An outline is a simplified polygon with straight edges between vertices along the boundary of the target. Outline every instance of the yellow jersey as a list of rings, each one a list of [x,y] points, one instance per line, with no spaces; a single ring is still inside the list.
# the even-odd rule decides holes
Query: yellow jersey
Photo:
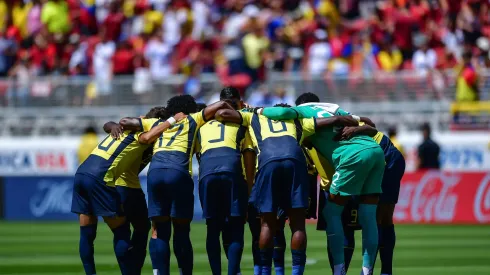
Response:
[[[115,139],[110,135],[106,136],[96,147],[85,161],[81,164],[77,170],[76,174],[84,174],[92,176],[110,186],[114,186],[117,179],[124,173],[134,167],[135,161],[141,161],[144,151],[150,146],[148,145],[140,144],[138,140],[141,134],[151,129],[149,124],[143,124],[143,132],[128,131],[124,131],[122,135],[119,139]],[[139,179],[137,184],[139,187]]]
[[[301,162],[306,165],[305,157],[300,146],[304,138],[314,134],[316,121],[315,118],[289,120],[285,121],[278,121],[272,120],[264,116],[244,111],[239,111],[242,118],[242,125],[248,127],[249,132],[254,146],[258,155],[258,170],[270,161],[286,159],[293,159]]]
[[[168,129],[155,141],[153,149],[153,156],[150,169],[156,169],[167,168],[179,170],[192,175],[192,158],[194,151],[194,143],[198,129],[206,122],[203,115],[203,111],[189,115],[184,119],[178,122]],[[155,124],[154,126],[164,122],[156,119],[142,119],[142,124]]]
[[[314,168],[320,177],[321,181],[320,185],[322,190],[328,190],[329,187],[331,182],[332,177],[334,173],[334,169],[333,168],[326,159],[319,154],[318,153],[315,148],[311,148],[313,149],[306,149],[307,155],[314,166]]]
[[[243,174],[241,155],[242,151],[249,149],[253,150],[253,145],[249,134],[246,127],[242,125],[231,123],[223,123],[215,120],[211,120],[205,124],[198,130],[197,137],[200,159],[199,174],[200,179],[210,174],[222,172],[227,172],[239,174]]]

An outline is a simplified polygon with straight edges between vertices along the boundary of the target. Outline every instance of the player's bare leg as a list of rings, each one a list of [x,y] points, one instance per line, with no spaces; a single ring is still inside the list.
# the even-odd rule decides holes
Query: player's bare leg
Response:
[[[172,218],[172,222],[174,231],[173,236],[173,245],[174,253],[176,257],[179,266],[180,274],[185,275],[192,274],[193,266],[193,248],[190,239],[190,227],[191,219],[176,218]]]
[[[336,195],[330,193],[328,198],[322,211],[322,215],[324,216],[327,225],[326,229],[328,245],[331,251],[334,268],[334,275],[345,275],[344,250],[344,235],[341,215],[344,207],[350,198],[350,196],[342,196],[339,194],[334,194]]]
[[[79,214],[80,231],[79,250],[80,257],[85,271],[85,275],[92,275],[96,274],[96,271],[94,257],[94,242],[96,237],[97,227],[97,217],[91,215]]]
[[[360,195],[360,201],[358,215],[359,222],[362,228],[362,249],[363,261],[362,274],[366,275],[371,274],[374,266],[378,244],[378,232],[376,218],[377,205],[379,201],[379,194],[374,194],[372,195]]]
[[[379,203],[377,211],[377,219],[379,235],[379,244],[378,246],[381,263],[381,275],[388,275],[392,274],[392,270],[393,254],[396,242],[396,238],[393,221],[393,217],[395,206],[395,204],[389,204]]]
[[[292,275],[300,275],[304,273],[305,266],[306,262],[306,256],[307,238],[305,224],[306,213],[304,208],[298,208],[296,209],[290,209],[288,212],[290,223],[290,227],[292,235],[291,240],[292,264]]]
[[[170,246],[171,226],[170,217],[159,216],[152,218],[152,236],[149,243],[150,259],[151,257],[153,273],[157,275],[166,275],[170,274]]]
[[[277,224],[277,220],[276,213],[261,213],[261,230],[259,240],[259,251],[260,257],[261,275],[270,275],[271,273],[272,262],[273,252],[273,238],[276,231]]]
[[[122,275],[133,274],[134,267],[130,256],[131,242],[131,235],[130,226],[125,217],[121,216],[117,216],[115,217],[104,217],[104,220],[109,227],[112,231],[114,236],[113,241],[114,250]]]

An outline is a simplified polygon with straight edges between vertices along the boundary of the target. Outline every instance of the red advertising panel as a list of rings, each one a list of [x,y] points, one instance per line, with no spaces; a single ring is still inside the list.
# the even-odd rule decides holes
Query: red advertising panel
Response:
[[[399,201],[396,207],[394,217],[396,223],[483,223],[490,224],[490,173],[478,172],[460,172],[452,173],[437,171],[421,171],[423,172],[406,173],[403,179],[400,192]]]

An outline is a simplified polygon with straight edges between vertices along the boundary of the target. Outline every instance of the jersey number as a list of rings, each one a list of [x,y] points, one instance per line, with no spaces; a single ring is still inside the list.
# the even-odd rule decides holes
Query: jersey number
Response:
[[[287,129],[286,125],[284,121],[277,121],[271,122],[273,121],[269,119],[268,121],[268,125],[271,132],[274,133],[279,133],[287,131]],[[277,130],[274,129],[274,124],[281,124],[281,129]]]
[[[179,124],[178,127],[179,127],[175,134],[171,137],[169,141],[166,145],[166,146],[170,146],[175,140],[177,136],[181,133],[184,127],[184,124]],[[164,134],[162,134],[159,139],[159,147],[162,147],[163,135]],[[175,125],[170,128],[171,129],[173,128],[178,125]]]
[[[220,127],[220,137],[216,139],[209,140],[208,142],[211,143],[215,143],[224,141],[225,129],[225,125],[217,121],[214,120],[210,122],[211,125],[216,122],[217,124],[218,122],[218,127]]]
[[[102,150],[106,152],[108,151],[111,146],[115,143],[116,139],[113,138],[110,135],[108,136],[98,145],[98,149]],[[103,145],[107,140],[108,138],[112,138],[112,141],[106,146],[103,146]]]

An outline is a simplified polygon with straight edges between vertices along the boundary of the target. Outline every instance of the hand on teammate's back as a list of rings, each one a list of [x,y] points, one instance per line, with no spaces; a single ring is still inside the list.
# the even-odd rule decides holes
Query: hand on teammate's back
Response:
[[[188,116],[181,112],[179,113],[178,113],[174,115],[174,119],[178,122],[186,118]]]
[[[123,133],[123,127],[121,125],[117,124],[116,124],[111,127],[111,136],[115,139],[119,139],[120,135],[121,137]]]
[[[357,127],[344,127],[334,138],[335,141],[348,140],[355,136],[357,133]]]

